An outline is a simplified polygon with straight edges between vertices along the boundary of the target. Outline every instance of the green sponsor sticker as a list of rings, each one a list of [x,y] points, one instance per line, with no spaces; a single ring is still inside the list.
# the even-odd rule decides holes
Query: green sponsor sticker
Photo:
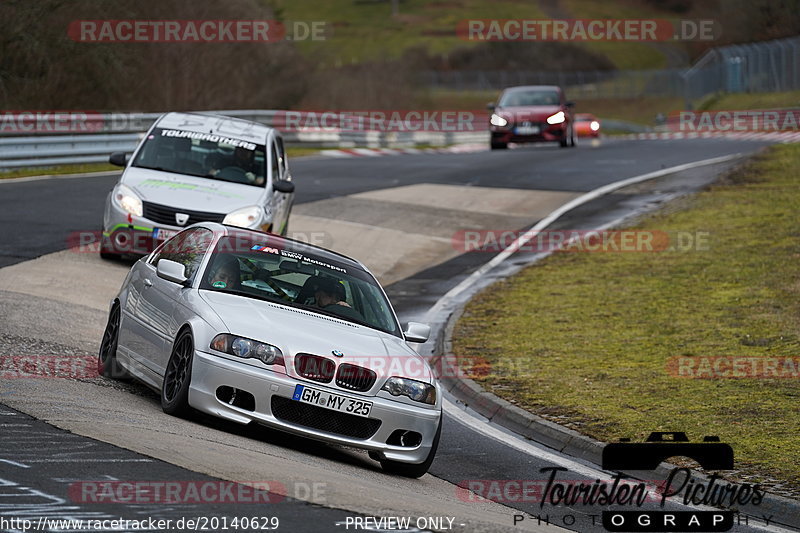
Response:
[[[226,282],[222,281],[216,281],[212,283],[212,286],[215,288],[223,289],[227,287],[227,286]]]

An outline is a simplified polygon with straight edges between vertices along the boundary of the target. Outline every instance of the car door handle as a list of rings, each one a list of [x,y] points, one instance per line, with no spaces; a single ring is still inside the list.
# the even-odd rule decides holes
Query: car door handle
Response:
[[[143,281],[145,287],[152,287],[153,284],[151,280],[147,278],[146,277]]]

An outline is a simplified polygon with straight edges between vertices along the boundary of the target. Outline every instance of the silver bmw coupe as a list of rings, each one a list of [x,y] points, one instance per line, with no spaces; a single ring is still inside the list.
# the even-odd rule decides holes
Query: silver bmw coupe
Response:
[[[431,328],[411,321],[403,331],[382,287],[362,263],[337,253],[273,234],[208,222],[188,227],[136,262],[112,302],[98,360],[100,373],[108,377],[132,377],[160,392],[162,409],[179,417],[194,409],[240,424],[256,423],[314,439],[365,449],[387,472],[410,477],[425,475],[435,456],[441,431],[442,391],[426,361],[407,343],[427,341]]]

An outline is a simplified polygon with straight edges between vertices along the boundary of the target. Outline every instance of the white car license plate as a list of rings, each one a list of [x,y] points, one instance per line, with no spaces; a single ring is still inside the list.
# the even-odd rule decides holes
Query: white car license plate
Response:
[[[156,240],[164,241],[169,239],[176,235],[178,232],[174,230],[164,229],[158,228],[154,228],[153,233],[153,239]]]
[[[369,417],[372,406],[372,402],[362,400],[358,400],[297,384],[292,399],[304,403],[310,404],[340,412],[357,415],[363,417]]]
[[[518,126],[516,129],[516,134],[521,135],[531,135],[540,133],[540,128],[537,126]]]

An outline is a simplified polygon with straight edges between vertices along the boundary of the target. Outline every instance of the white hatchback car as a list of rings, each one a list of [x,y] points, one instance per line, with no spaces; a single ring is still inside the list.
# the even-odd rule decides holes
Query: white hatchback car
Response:
[[[286,233],[294,192],[282,138],[278,130],[250,121],[204,113],[166,113],[155,122],[128,160],[124,153],[113,153],[109,159],[111,163],[125,167],[122,176],[106,200],[100,253],[105,258],[130,253],[142,255],[150,252],[159,244],[185,227],[201,221],[217,222],[282,234]]]
[[[180,416],[192,408],[244,425],[253,422],[323,441],[365,449],[389,472],[410,477],[423,476],[434,460],[441,432],[442,390],[427,362],[406,343],[427,341],[431,328],[411,321],[404,332],[381,286],[361,262],[327,250],[276,235],[211,223],[199,223],[181,232],[133,266],[112,304],[97,363],[102,374],[112,377],[128,374],[160,392],[163,410]]]

